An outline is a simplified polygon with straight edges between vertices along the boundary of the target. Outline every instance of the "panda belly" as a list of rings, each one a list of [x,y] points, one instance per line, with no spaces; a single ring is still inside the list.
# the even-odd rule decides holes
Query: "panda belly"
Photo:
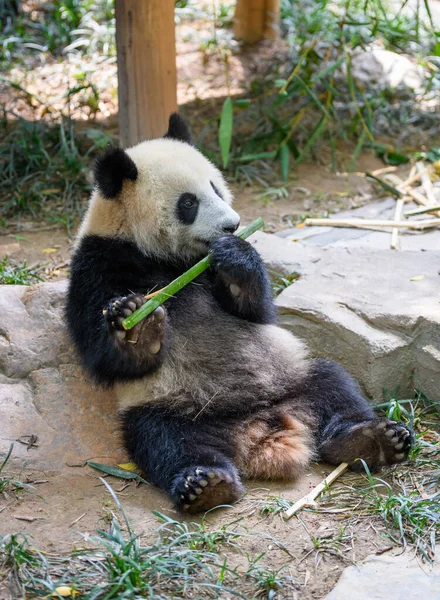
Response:
[[[256,324],[238,319],[212,306],[210,310],[198,312],[198,318],[190,317],[186,314],[174,325],[170,351],[160,367],[152,373],[140,379],[126,383],[118,383],[115,387],[121,410],[146,404],[158,404],[178,411],[183,414],[219,412],[223,414],[234,411],[241,406],[251,410],[269,406],[300,388],[307,377],[310,367],[305,345],[288,331],[277,326]]]

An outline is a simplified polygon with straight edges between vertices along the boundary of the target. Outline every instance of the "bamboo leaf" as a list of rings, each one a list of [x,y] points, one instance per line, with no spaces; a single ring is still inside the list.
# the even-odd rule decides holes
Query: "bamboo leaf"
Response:
[[[229,160],[229,156],[232,138],[233,118],[233,112],[232,101],[230,97],[227,97],[223,105],[221,113],[218,136],[220,150],[224,168],[226,168]]]
[[[238,99],[233,102],[233,106],[239,108],[247,108],[250,104],[250,99]]]
[[[130,480],[135,480],[147,483],[138,473],[127,471],[116,467],[112,467],[108,465],[97,463],[91,461],[87,461],[87,465],[95,469],[103,472],[107,474],[118,478]]]
[[[289,162],[290,156],[289,149],[286,144],[283,144],[280,148],[280,157],[281,173],[283,181],[287,181],[288,177],[289,169]]]
[[[324,130],[327,122],[325,114],[318,123],[304,147],[300,154],[296,159],[294,165],[298,164],[302,160],[306,153],[307,153]]]

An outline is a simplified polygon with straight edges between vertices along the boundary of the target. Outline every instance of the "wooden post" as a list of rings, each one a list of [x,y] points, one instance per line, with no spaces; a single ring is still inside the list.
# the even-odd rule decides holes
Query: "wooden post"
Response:
[[[177,109],[174,9],[174,0],[116,0],[115,5],[118,72],[119,124],[120,141],[123,147],[131,146],[144,140],[162,136],[167,131],[169,115]]]
[[[279,35],[280,13],[280,0],[237,0],[234,22],[234,34],[237,39],[240,39],[249,44],[255,43],[263,39],[276,40]]]

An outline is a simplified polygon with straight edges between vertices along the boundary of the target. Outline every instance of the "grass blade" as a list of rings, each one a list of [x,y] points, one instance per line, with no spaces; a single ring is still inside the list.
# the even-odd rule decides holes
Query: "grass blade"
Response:
[[[226,168],[229,161],[229,157],[232,138],[233,120],[233,109],[231,97],[227,97],[222,108],[218,136],[220,150],[224,168]]]

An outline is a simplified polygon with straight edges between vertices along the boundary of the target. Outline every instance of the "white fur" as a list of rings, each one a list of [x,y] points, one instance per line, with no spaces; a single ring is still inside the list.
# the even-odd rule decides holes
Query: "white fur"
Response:
[[[144,142],[126,150],[137,166],[138,177],[136,181],[125,181],[119,199],[106,201],[96,189],[92,196],[89,208],[77,238],[82,238],[85,234],[111,235],[133,240],[146,252],[168,258],[172,255],[190,257],[207,251],[207,245],[198,240],[212,241],[221,235],[224,227],[230,227],[239,224],[239,215],[230,207],[233,197],[220,171],[196,149],[186,143],[169,139],[159,139]],[[177,218],[175,208],[180,195],[186,192],[195,194],[199,202],[198,214],[193,225],[182,225]],[[221,194],[221,199],[214,191],[210,182],[214,184]],[[113,224],[110,228],[109,219]]]

